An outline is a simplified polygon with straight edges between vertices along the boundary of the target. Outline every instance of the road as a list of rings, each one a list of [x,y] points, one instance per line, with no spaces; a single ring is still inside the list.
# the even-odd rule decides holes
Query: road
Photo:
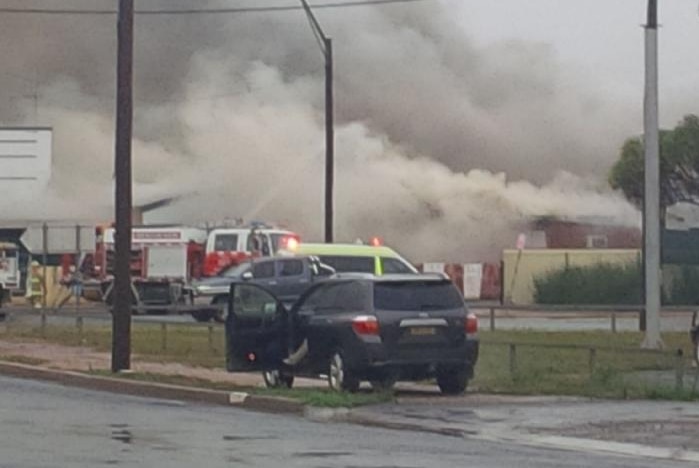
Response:
[[[514,318],[508,317],[497,317],[496,322],[496,330],[516,330],[529,329],[545,331],[587,331],[592,330],[611,331],[611,319],[603,317],[577,317],[572,314],[571,318],[523,317]],[[691,325],[691,316],[664,316],[661,320],[661,332],[687,332]],[[639,331],[639,321],[637,317],[619,317],[616,321],[616,331]],[[479,322],[482,329],[489,327],[489,320],[483,316]]]
[[[463,396],[436,398],[425,390],[406,389],[399,394],[398,404],[388,404],[354,410],[353,414],[364,421],[375,420],[396,424],[415,424],[434,430],[466,434],[472,438],[503,441],[516,440],[520,443],[539,447],[560,448],[647,456],[660,459],[691,461],[699,465],[699,408],[694,402],[601,400],[573,397],[467,394]]]
[[[247,412],[231,408],[213,407],[93,392],[42,383],[0,377],[0,467],[26,468],[67,466],[78,468],[105,465],[161,467],[225,466],[288,467],[337,467],[350,468],[467,466],[472,467],[578,467],[619,468],[631,466],[645,468],[683,467],[691,465],[679,462],[522,446],[513,442],[503,443],[425,433],[387,430],[340,423],[318,423],[295,417]]]

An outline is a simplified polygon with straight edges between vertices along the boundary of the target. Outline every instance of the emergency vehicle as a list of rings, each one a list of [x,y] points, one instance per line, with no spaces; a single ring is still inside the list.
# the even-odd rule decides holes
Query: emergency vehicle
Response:
[[[16,244],[7,242],[0,242],[0,304],[4,300],[8,300],[13,292],[22,290],[21,275],[19,264],[19,248]]]
[[[238,264],[255,256],[271,256],[298,244],[300,239],[298,234],[291,231],[264,224],[257,223],[247,227],[219,228],[211,230],[208,236],[206,244],[206,255],[202,270],[203,276],[208,277],[216,276],[225,269]]]
[[[151,226],[133,227],[132,232],[131,272],[133,301],[135,305],[146,306],[146,310],[154,310],[158,312],[168,312],[167,306],[190,303],[192,298],[189,286],[192,280],[215,276],[225,269],[254,257],[274,255],[281,249],[298,241],[299,236],[293,232],[260,224],[250,226],[230,228],[217,228],[210,231],[195,227],[173,226]],[[101,280],[103,297],[109,305],[113,299],[111,295],[114,271],[114,241],[115,229],[110,226],[103,226],[97,228],[97,241],[94,264],[95,275]]]
[[[204,247],[207,237],[206,231],[198,228],[175,226],[149,226],[132,228],[132,247],[130,265],[133,299],[134,304],[140,306],[155,307],[186,303],[187,297],[187,286],[192,279],[200,277],[204,254]],[[102,289],[105,302],[111,305],[115,257],[114,246],[115,229],[111,227],[97,229],[97,244],[95,254],[95,270],[102,281]]]

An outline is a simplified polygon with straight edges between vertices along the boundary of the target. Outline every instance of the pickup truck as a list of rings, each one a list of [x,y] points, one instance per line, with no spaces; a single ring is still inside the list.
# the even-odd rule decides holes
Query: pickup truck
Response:
[[[230,285],[235,282],[245,281],[262,286],[274,294],[284,303],[291,304],[297,300],[300,296],[304,292],[319,279],[327,277],[335,273],[334,269],[321,263],[315,256],[297,256],[293,257],[277,257],[255,258],[238,265],[233,266],[224,271],[218,276],[204,279],[192,284],[193,303],[196,308],[191,314],[195,320],[202,322],[213,320],[224,323],[227,310]]]

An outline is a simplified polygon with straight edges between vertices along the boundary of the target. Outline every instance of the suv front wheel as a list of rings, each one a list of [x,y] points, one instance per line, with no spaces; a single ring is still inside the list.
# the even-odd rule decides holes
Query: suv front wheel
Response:
[[[329,387],[335,391],[343,391],[356,392],[359,388],[360,382],[346,367],[342,351],[338,350],[332,356],[329,363],[328,378]]]
[[[216,296],[211,304],[216,306],[216,308],[212,318],[213,318],[215,322],[221,323],[225,323],[229,310],[228,300],[228,296]]]
[[[441,392],[446,395],[458,395],[464,393],[468,384],[469,374],[466,369],[458,369],[453,368],[449,369],[444,369],[437,372],[437,382]]]

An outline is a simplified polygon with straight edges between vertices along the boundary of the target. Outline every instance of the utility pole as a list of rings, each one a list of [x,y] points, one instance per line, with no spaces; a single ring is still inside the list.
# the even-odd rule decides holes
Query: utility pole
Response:
[[[644,262],[645,290],[645,337],[641,347],[652,349],[662,348],[663,344],[660,332],[661,288],[660,225],[659,129],[658,114],[658,7],[657,0],[648,0],[648,13],[645,28],[645,86],[644,109],[644,173],[645,177],[644,192]]]
[[[306,0],[300,0],[303,6],[314,34],[318,42],[325,60],[325,119],[326,141],[324,214],[324,238],[326,243],[333,243],[334,235],[334,141],[334,105],[333,74],[333,56],[332,39],[326,36]]]
[[[131,153],[133,113],[133,42],[134,0],[119,0],[118,25],[117,100],[115,150],[115,218],[116,223],[112,326],[112,373],[130,369],[131,335],[131,314],[132,300],[130,271],[131,239],[132,184]]]

